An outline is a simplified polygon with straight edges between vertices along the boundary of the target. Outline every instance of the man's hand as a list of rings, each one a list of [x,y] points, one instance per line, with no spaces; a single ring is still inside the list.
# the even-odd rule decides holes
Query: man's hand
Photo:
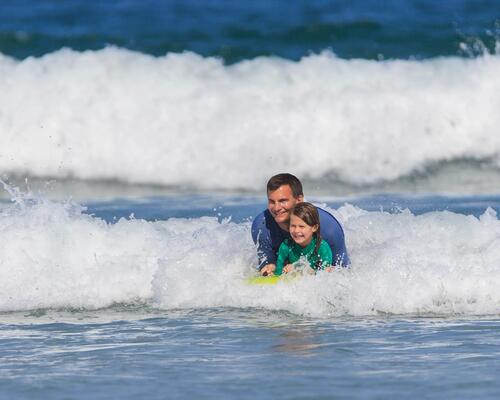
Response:
[[[271,275],[276,269],[276,265],[274,264],[266,264],[260,271],[260,273],[264,276]]]

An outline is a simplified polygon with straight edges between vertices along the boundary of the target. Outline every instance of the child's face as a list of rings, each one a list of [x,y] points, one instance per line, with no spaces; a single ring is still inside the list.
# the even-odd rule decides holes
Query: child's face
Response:
[[[311,226],[304,221],[296,215],[291,215],[290,220],[290,234],[293,240],[302,247],[306,247],[311,241],[314,233],[317,231],[318,227],[317,225]]]

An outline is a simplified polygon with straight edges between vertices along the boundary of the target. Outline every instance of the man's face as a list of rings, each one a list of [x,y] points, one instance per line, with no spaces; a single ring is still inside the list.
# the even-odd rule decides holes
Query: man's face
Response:
[[[291,210],[298,203],[302,201],[303,197],[301,196],[295,198],[289,185],[283,185],[274,191],[267,193],[268,197],[268,209],[278,224],[288,224],[290,219],[290,214]]]

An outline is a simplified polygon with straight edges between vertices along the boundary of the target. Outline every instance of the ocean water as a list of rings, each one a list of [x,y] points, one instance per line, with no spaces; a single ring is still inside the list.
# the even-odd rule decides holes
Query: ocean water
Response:
[[[500,322],[500,134],[500,1],[266,1],[105,1],[5,0],[0,5],[0,399],[218,398],[311,399],[462,398],[499,398]],[[289,171],[303,179],[307,199],[333,213],[343,225],[352,266],[271,286],[248,285],[246,279],[255,273],[256,253],[250,234],[251,219],[266,207],[265,183],[272,174]]]

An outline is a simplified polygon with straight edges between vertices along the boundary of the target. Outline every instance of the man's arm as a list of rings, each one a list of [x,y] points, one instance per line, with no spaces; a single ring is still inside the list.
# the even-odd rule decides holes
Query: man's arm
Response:
[[[263,272],[273,272],[275,269],[276,255],[272,247],[272,243],[269,229],[266,226],[264,212],[256,217],[253,222],[251,231],[253,240],[257,247],[257,254],[259,262],[258,269]]]
[[[350,265],[350,261],[345,243],[344,232],[340,224],[335,217],[326,211],[320,208],[318,208],[321,226],[321,236],[329,245],[332,251],[332,265],[339,265],[346,267]]]

